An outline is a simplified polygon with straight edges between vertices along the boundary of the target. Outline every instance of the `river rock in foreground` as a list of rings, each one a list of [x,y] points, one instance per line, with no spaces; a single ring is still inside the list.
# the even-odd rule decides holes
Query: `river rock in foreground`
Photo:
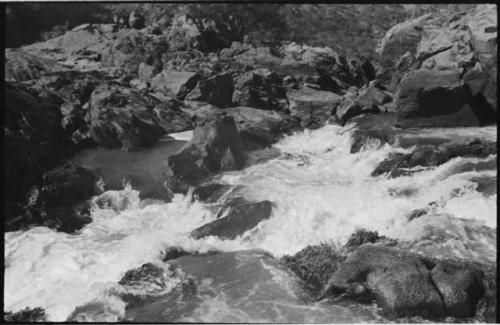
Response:
[[[192,231],[190,235],[196,239],[198,239],[209,236],[216,236],[222,239],[233,239],[258,225],[263,220],[270,218],[272,211],[272,202],[265,200],[267,201],[255,202],[246,202],[230,207],[225,217],[223,217],[202,226]]]
[[[415,254],[396,248],[373,244],[366,244],[361,246],[348,256],[346,260],[339,265],[337,270],[330,279],[323,296],[350,290],[357,286],[362,286],[370,293],[374,295],[378,303],[389,317],[404,317],[421,316],[432,319],[442,318],[446,316],[459,317],[473,317],[476,312],[476,307],[485,292],[483,281],[484,277],[484,272],[478,269],[449,261],[432,261]]]

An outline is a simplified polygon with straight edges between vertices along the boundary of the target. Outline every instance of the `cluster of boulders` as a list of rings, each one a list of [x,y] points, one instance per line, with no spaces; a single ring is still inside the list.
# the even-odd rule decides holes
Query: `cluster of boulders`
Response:
[[[160,29],[149,24],[137,11],[128,17],[117,17],[113,24],[83,24],[56,38],[15,49],[6,49],[6,176],[6,220],[13,220],[27,211],[29,188],[42,183],[42,174],[61,164],[80,149],[95,146],[136,150],[151,146],[166,134],[195,129],[193,139],[175,155],[169,158],[166,185],[173,191],[185,192],[189,186],[199,185],[218,172],[244,168],[248,163],[248,152],[269,147],[284,134],[304,128],[316,128],[328,123],[356,123],[358,128],[353,137],[351,152],[359,151],[368,141],[391,142],[400,128],[430,126],[469,126],[496,123],[496,21],[490,6],[481,4],[469,12],[460,13],[448,20],[438,12],[396,25],[381,42],[379,63],[348,58],[327,47],[316,47],[287,42],[274,46],[255,46],[245,39],[217,52],[210,52],[208,36],[198,31],[195,23],[186,16],[177,17],[169,28]],[[409,168],[415,163],[403,163],[407,158],[398,158],[399,164],[384,164],[393,168]],[[375,174],[385,173],[382,166]]]

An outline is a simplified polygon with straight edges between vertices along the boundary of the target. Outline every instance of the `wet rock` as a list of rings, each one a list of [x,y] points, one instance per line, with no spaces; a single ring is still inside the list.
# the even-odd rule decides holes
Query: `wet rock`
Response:
[[[337,119],[341,124],[345,124],[350,119],[358,115],[379,113],[385,110],[384,105],[392,100],[392,96],[387,92],[372,84],[362,89],[359,94],[356,95],[344,96],[343,101],[336,107],[336,115]]]
[[[386,113],[385,114],[365,115],[355,117],[348,121],[358,126],[357,128],[352,134],[351,146],[350,153],[355,153],[361,151],[365,146],[372,145],[381,145],[385,143],[393,144],[399,131],[396,125],[397,118],[396,114]]]
[[[116,85],[102,85],[95,89],[91,97],[89,115],[90,132],[95,142],[102,147],[113,148],[119,147],[125,150],[133,150],[152,145],[161,136],[167,132],[180,132],[193,127],[188,117],[167,103],[162,102],[151,96],[142,94],[139,91]]]
[[[300,129],[298,118],[286,115],[280,112],[257,109],[249,107],[236,107],[223,110],[228,116],[232,116],[236,123],[237,128],[247,150],[254,150],[269,146],[277,141],[284,134]]]
[[[42,322],[47,321],[47,316],[44,309],[40,307],[31,308],[27,307],[23,309],[16,312],[10,312],[8,311],[4,313],[4,321],[9,322]]]
[[[240,169],[244,166],[245,159],[241,141],[233,118],[229,117],[224,117],[194,130],[193,137],[178,153],[169,158],[169,165],[173,172],[175,178],[184,183],[192,185],[197,185],[206,177],[211,174],[219,171]]]
[[[268,201],[257,202],[245,203],[232,207],[225,216],[202,226],[192,231],[191,236],[196,239],[198,239],[209,236],[215,236],[224,240],[227,239],[235,239],[235,238],[258,225],[261,221],[270,218],[272,211],[272,204]]]
[[[323,289],[337,269],[340,262],[342,262],[344,258],[332,245],[324,244],[313,246],[308,246],[294,255],[290,256],[287,255],[283,257],[283,261],[288,267],[310,286],[312,290],[318,292]]]
[[[442,296],[446,309],[447,316],[466,318],[464,317],[473,317],[476,313],[476,307],[478,302],[483,295],[485,290],[482,283],[484,274],[481,270],[469,268],[464,268],[457,264],[444,261],[440,261],[432,270],[431,275],[435,284]]]
[[[283,85],[283,81],[276,73],[271,71],[268,69],[256,69],[258,70],[249,71],[245,73],[236,80],[235,89],[232,100],[235,105],[241,106],[252,107],[262,109],[268,109],[283,110],[288,107],[286,91]]]
[[[207,78],[203,78],[199,80],[197,85],[189,94],[186,98],[188,100],[193,100],[205,102],[216,106],[222,108],[229,106],[231,106],[234,87],[232,77],[230,73],[221,73]]]
[[[199,79],[199,74],[192,72],[182,71],[164,70],[155,76],[151,81],[151,88],[153,91],[157,91],[166,95],[174,97],[180,99],[184,99],[187,95],[196,85]]]
[[[474,141],[466,144],[460,143],[444,144],[437,147],[427,146],[419,147],[409,154],[405,154],[397,153],[392,155],[380,163],[372,173],[372,176],[376,176],[399,169],[406,168],[412,168],[418,166],[427,167],[440,165],[456,157],[475,157],[484,158],[491,154],[495,154],[497,151],[495,143],[478,141]]]
[[[29,201],[25,209],[23,218],[16,224],[11,226],[16,227],[27,225],[44,225],[65,232],[73,232],[78,230],[88,223],[92,221],[90,217],[90,207],[87,201],[93,196],[101,193],[102,189],[99,185],[99,177],[97,173],[88,169],[70,164],[66,164],[46,173],[42,177],[42,182],[30,190]]]
[[[225,194],[232,188],[231,185],[225,184],[213,183],[209,183],[211,184],[206,184],[198,186],[193,192],[192,197],[192,201],[200,201],[206,203],[215,203]]]
[[[226,115],[226,110],[217,107],[210,104],[199,102],[188,102],[188,108],[184,110],[186,114],[190,117],[193,122],[195,126],[199,127],[219,119]]]
[[[405,252],[398,249],[370,244],[366,244],[361,246],[356,250],[341,264],[328,283],[327,291],[334,292],[341,292],[360,284],[365,286],[375,295],[377,302],[389,317],[409,317],[418,315],[428,318],[438,318],[445,315],[445,307],[439,292],[434,285],[424,262],[414,255]]]
[[[303,89],[288,92],[288,98],[290,103],[289,108],[292,116],[297,116],[301,121],[301,126],[306,127],[321,127],[328,119],[332,117],[335,112],[337,107],[341,101],[341,96],[331,92],[316,90],[307,87],[301,88]]]

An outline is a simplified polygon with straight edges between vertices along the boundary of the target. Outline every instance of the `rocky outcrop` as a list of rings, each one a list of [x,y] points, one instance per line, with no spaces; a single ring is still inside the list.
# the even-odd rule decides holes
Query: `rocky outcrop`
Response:
[[[173,173],[173,179],[170,183],[174,192],[186,185],[197,185],[208,176],[213,173],[228,170],[237,170],[243,168],[245,161],[245,156],[242,145],[234,119],[230,117],[224,117],[194,130],[193,137],[178,153],[170,157],[168,161],[170,167]],[[175,184],[179,184],[178,188]]]
[[[268,69],[256,69],[258,70],[249,71],[240,76],[237,80],[235,86],[235,90],[232,101],[233,101],[235,105],[264,109],[285,110],[288,106],[286,91],[283,85],[283,81],[276,73],[271,71]]]
[[[401,170],[418,166],[427,167],[440,165],[455,157],[478,157],[483,158],[488,156],[497,152],[496,143],[476,141],[473,141],[467,144],[456,143],[448,144],[444,144],[437,147],[427,146],[420,147],[416,149],[411,153],[407,154],[397,153],[388,158],[380,163],[372,173],[372,176],[376,176],[390,172],[392,177],[396,177],[402,175]]]
[[[379,75],[393,91],[399,89],[400,97],[397,101],[403,101],[402,105],[406,107],[408,91],[416,93],[410,101],[420,104],[420,110],[428,111],[432,108],[436,114],[434,121],[427,119],[411,122],[433,126],[463,126],[492,124],[497,122],[497,82],[496,78],[497,52],[496,48],[497,28],[496,7],[492,5],[479,5],[474,7],[470,6],[461,11],[449,12],[438,10],[415,19],[394,26],[381,41],[378,51],[382,60]],[[438,110],[446,110],[448,117],[438,116]],[[423,92],[420,99],[415,100],[419,91]],[[420,79],[422,87],[417,85]]]
[[[291,115],[299,118],[302,127],[312,128],[316,128],[321,126],[334,115],[337,108],[341,100],[341,96],[331,92],[327,91],[316,90],[308,87],[303,87],[302,89],[289,91],[287,95],[290,103],[289,108]]]
[[[246,148],[250,150],[269,146],[277,141],[282,135],[300,128],[299,121],[297,118],[279,112],[257,109],[249,107],[237,107],[224,110],[227,115],[233,117],[236,123],[237,128],[240,134]]]
[[[102,147],[113,148],[117,147],[126,150],[133,150],[152,145],[158,138],[167,132],[180,132],[192,127],[189,118],[180,111],[176,111],[172,106],[153,97],[122,86],[109,84],[111,85],[102,85],[95,89],[91,96],[90,102],[89,117],[90,132],[95,142]]]
[[[225,215],[225,216],[219,218],[192,231],[191,236],[196,239],[198,239],[209,236],[215,236],[224,240],[229,239],[233,239],[258,225],[263,220],[270,218],[272,211],[272,204],[268,201],[262,201],[260,202],[244,202],[231,207]]]

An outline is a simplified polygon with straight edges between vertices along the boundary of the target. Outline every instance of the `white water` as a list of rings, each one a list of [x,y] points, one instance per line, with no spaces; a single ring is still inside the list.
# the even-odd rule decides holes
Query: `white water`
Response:
[[[275,203],[272,217],[235,240],[223,241],[212,237],[196,240],[187,237],[191,230],[216,218],[202,203],[191,203],[190,195],[176,195],[172,203],[141,203],[137,192],[131,189],[104,193],[120,202],[121,209],[93,209],[93,222],[84,228],[80,234],[70,235],[39,227],[31,230],[5,233],[5,310],[16,311],[25,307],[45,307],[51,321],[64,321],[75,307],[96,300],[112,304],[117,311],[110,321],[122,316],[124,305],[109,297],[110,288],[114,288],[126,271],[147,262],[160,261],[162,250],[169,246],[180,246],[187,250],[203,252],[216,249],[226,251],[259,248],[270,252],[277,257],[297,252],[308,245],[322,242],[345,243],[352,232],[359,228],[375,230],[380,234],[408,242],[409,248],[440,256],[455,256],[484,261],[494,261],[496,254],[496,193],[488,196],[476,191],[477,184],[472,181],[475,176],[496,177],[496,170],[460,171],[464,164],[490,161],[497,158],[455,158],[440,166],[408,176],[390,179],[383,175],[375,178],[370,176],[375,166],[391,152],[409,150],[392,148],[389,144],[377,149],[372,148],[350,155],[350,130],[336,126],[326,126],[318,130],[302,132],[285,138],[274,146],[283,153],[280,157],[238,172],[228,172],[219,177],[222,182],[242,186],[241,193],[249,200],[269,200]],[[437,201],[432,214],[409,222],[406,217],[412,210],[426,207],[430,201]],[[475,137],[496,139],[496,127],[466,130]]]

